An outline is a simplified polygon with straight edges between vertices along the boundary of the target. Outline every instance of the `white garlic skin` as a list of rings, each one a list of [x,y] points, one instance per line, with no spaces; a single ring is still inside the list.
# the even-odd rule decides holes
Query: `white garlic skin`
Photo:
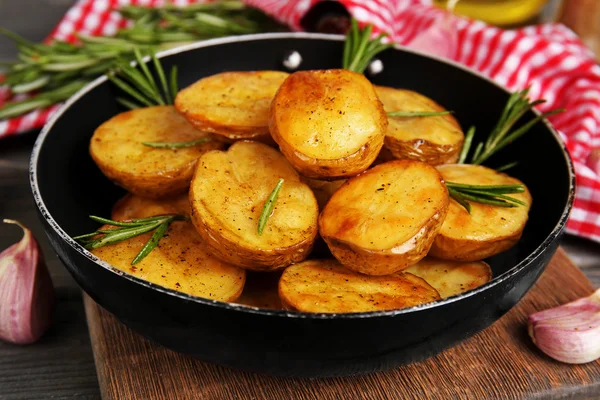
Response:
[[[588,363],[600,358],[600,289],[592,295],[555,308],[535,313],[530,316],[528,322],[528,333],[537,347],[550,357],[562,362],[572,364],[579,364]]]
[[[38,244],[30,230],[16,221],[4,219],[4,223],[15,224],[23,229],[24,235],[21,240],[0,253],[0,340],[18,344],[28,344],[37,341],[47,330],[51,325],[55,302],[55,297],[53,285]]]

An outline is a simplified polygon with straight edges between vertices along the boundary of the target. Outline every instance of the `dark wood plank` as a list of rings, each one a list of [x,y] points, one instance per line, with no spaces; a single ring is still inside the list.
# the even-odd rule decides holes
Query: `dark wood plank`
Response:
[[[0,400],[21,399],[53,398],[57,399],[77,397],[87,399],[96,399],[100,397],[80,289],[57,258],[44,233],[36,213],[36,208],[30,192],[28,177],[28,161],[31,148],[36,137],[35,132],[21,137],[10,138],[1,140],[0,149],[0,218],[12,218],[21,221],[31,229],[41,245],[54,284],[57,297],[56,315],[53,326],[46,336],[37,343],[27,346],[19,346],[0,342]],[[13,225],[0,224],[0,251],[19,240],[22,235],[21,231]]]
[[[130,331],[86,296],[85,303],[101,390],[104,399],[247,399],[404,399],[417,398],[440,399],[507,399],[576,397],[581,398],[600,398],[600,361],[581,366],[574,366],[558,363],[545,356],[533,346],[526,333],[525,322],[528,314],[590,294],[594,288],[561,249],[538,283],[518,306],[490,328],[459,345],[425,361],[386,372],[347,378],[315,379],[286,379],[241,372],[204,363],[158,346]]]

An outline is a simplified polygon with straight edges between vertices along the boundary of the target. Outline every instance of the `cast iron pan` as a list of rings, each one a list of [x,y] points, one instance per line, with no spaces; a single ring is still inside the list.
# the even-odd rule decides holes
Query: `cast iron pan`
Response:
[[[350,314],[312,314],[265,310],[193,297],[146,282],[122,272],[99,260],[69,237],[97,229],[97,225],[86,217],[90,214],[109,216],[112,205],[125,193],[100,173],[88,154],[88,145],[95,128],[122,110],[115,101],[114,88],[103,78],[99,78],[70,99],[42,131],[33,151],[30,168],[32,191],[48,236],[59,257],[82,288],[98,303],[135,331],[167,347],[206,361],[250,371],[289,376],[321,377],[350,375],[389,368],[429,357],[489,326],[518,302],[539,277],[555,251],[573,201],[574,175],[571,162],[555,131],[547,124],[539,123],[524,137],[490,161],[491,166],[518,160],[518,166],[510,172],[528,185],[534,199],[529,221],[521,240],[513,249],[489,260],[495,277],[491,282],[477,289],[458,296],[413,308],[394,311]],[[163,53],[163,66],[178,65],[181,88],[201,78],[219,72],[241,70],[284,69],[281,62],[290,51],[297,50],[304,57],[300,69],[340,68],[342,48],[341,37],[315,34],[277,33],[211,40]],[[371,79],[376,84],[412,89],[429,96],[454,112],[463,129],[475,124],[480,139],[491,130],[509,95],[505,90],[483,77],[452,63],[404,49],[391,49],[379,55],[385,70]]]

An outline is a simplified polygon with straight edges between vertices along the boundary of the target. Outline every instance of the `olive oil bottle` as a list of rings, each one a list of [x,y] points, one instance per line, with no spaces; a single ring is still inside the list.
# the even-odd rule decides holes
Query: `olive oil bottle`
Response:
[[[543,8],[549,0],[459,0],[454,10],[456,14],[463,15],[470,18],[480,20],[495,25],[502,26],[519,25],[531,20],[541,13]],[[434,0],[434,5],[446,8],[447,0]]]

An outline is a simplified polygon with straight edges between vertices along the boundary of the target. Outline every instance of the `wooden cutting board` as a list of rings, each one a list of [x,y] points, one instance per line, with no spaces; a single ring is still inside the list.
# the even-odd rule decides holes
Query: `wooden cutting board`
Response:
[[[592,293],[593,287],[584,275],[568,258],[560,248],[546,271],[535,286],[519,304],[491,327],[459,345],[425,361],[384,372],[345,378],[309,379],[279,378],[237,371],[205,363],[179,354],[157,345],[131,331],[86,296],[85,305],[101,392],[104,399],[291,399],[467,399],[600,398],[600,361],[584,365],[568,365],[556,362],[547,357],[534,346],[527,335],[525,322],[529,313],[558,305]]]

